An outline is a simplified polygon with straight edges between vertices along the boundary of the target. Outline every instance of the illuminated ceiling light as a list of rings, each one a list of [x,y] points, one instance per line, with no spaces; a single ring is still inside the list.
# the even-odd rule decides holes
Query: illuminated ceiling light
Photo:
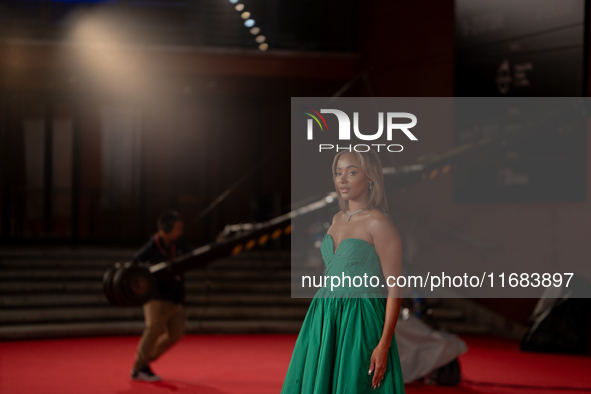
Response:
[[[268,45],[267,43],[263,43],[259,45],[259,49],[262,51],[266,51],[268,49]]]
[[[235,8],[237,11],[241,11],[243,10],[245,6],[242,4],[237,4]]]
[[[264,35],[260,35],[256,37],[255,41],[260,44],[264,42],[265,42],[266,38]]]
[[[245,11],[247,12],[243,12],[241,15],[241,18],[246,20],[247,19],[249,18],[251,14],[249,13],[251,12]]]
[[[251,34],[256,35],[260,32],[260,28],[258,27],[253,27],[250,31]]]
[[[249,19],[245,21],[244,25],[247,27],[253,27],[255,25],[255,21],[253,19]]]
[[[230,0],[230,3],[235,4],[239,1],[237,0]]]

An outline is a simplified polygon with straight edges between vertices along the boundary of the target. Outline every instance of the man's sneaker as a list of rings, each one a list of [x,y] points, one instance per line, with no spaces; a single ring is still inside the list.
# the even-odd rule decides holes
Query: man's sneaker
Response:
[[[137,371],[133,370],[132,369],[131,378],[133,380],[151,382],[160,381],[161,377],[153,373],[149,366],[146,366]]]

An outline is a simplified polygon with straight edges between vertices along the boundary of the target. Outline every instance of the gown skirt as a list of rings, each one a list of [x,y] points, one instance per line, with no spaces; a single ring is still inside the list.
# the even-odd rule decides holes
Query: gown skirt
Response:
[[[374,390],[372,386],[373,373],[368,375],[371,356],[381,338],[385,317],[386,299],[369,294],[357,289],[353,292],[342,291],[339,295],[324,286],[317,293],[312,301],[297,339],[281,393],[286,394],[319,394],[404,393],[404,383],[394,334],[388,354],[387,369],[379,387]],[[321,248],[327,269],[334,265],[331,237],[326,235]],[[364,263],[369,262],[375,270],[376,252],[372,253],[368,243],[348,242],[357,252],[361,249],[371,253]],[[344,260],[360,262],[360,258]],[[381,266],[377,266],[381,274]],[[342,251],[340,245],[338,251]]]

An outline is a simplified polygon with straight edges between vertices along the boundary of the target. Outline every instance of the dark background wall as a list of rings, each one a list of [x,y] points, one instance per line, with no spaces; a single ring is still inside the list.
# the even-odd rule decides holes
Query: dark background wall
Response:
[[[161,210],[170,207],[182,210],[189,224],[215,198],[268,155],[270,160],[213,212],[187,229],[187,237],[196,242],[207,242],[227,223],[264,220],[289,208],[289,94],[329,96],[354,75],[356,68],[356,56],[352,54],[294,54],[285,62],[283,53],[218,54],[194,52],[182,56],[162,58],[170,53],[154,50],[138,50],[138,56],[153,67],[141,82],[166,81],[140,94],[119,91],[113,86],[96,86],[82,65],[71,62],[64,63],[64,58],[77,58],[77,53],[58,44],[34,44],[22,45],[9,43],[1,46],[4,61],[2,77],[4,118],[2,133],[11,143],[5,145],[3,211],[11,220],[4,224],[3,240],[40,240],[45,239],[69,241],[74,237],[83,241],[138,241],[154,229],[154,219]],[[70,132],[76,135],[76,147],[72,144],[67,153],[76,157],[78,213],[70,202],[66,217],[57,217],[53,209],[46,215],[42,214],[47,205],[42,199],[37,202],[40,211],[32,217],[21,203],[34,198],[26,186],[25,121],[36,120],[42,125],[41,135],[61,119],[71,122]],[[132,184],[114,185],[104,172],[110,167],[108,160],[118,160],[119,155],[126,155]],[[108,127],[122,127],[132,134],[133,141],[106,138]],[[124,69],[107,69],[99,75],[106,80],[124,80],[129,72]],[[122,188],[132,194],[118,197],[111,196]],[[74,215],[77,223],[77,234],[72,233]],[[111,126],[107,122],[133,122]]]

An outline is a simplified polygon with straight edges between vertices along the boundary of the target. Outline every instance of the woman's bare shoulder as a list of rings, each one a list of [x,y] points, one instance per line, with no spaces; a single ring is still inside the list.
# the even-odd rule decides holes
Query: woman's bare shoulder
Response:
[[[333,217],[332,224],[334,224],[343,214],[343,212],[341,211],[337,212]]]
[[[393,221],[391,217],[387,214],[377,209],[375,209],[369,212],[369,218],[373,221],[381,222],[386,223],[391,223],[393,226]]]
[[[370,221],[370,229],[372,233],[377,232],[396,233],[397,230],[391,217],[387,214],[380,211],[376,209],[371,212],[369,217]]]

